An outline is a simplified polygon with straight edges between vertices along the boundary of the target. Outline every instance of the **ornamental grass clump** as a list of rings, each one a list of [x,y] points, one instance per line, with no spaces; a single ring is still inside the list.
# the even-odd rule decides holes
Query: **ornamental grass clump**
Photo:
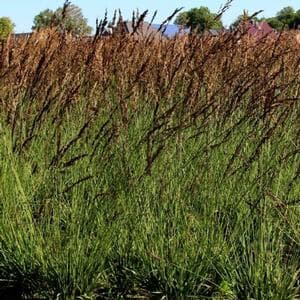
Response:
[[[69,299],[112,299],[140,297],[151,299],[189,299],[295,299],[299,298],[300,234],[299,220],[300,182],[299,125],[300,47],[292,32],[257,39],[242,32],[224,33],[216,37],[192,33],[167,39],[160,33],[137,38],[138,26],[132,34],[116,32],[105,38],[101,34],[106,23],[101,23],[94,38],[76,37],[53,28],[33,33],[28,37],[7,40],[0,48],[0,211],[0,297],[9,299],[21,297]]]

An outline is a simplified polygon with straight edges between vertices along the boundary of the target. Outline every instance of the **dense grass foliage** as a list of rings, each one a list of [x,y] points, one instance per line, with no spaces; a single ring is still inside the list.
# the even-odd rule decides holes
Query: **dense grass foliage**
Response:
[[[168,40],[117,35],[107,39],[80,39],[46,30],[23,40],[11,40],[1,46],[0,76],[0,299],[17,299],[23,297],[54,299],[116,299],[137,297],[148,299],[299,299],[300,241],[300,139],[300,64],[299,48],[291,33],[283,34],[276,40],[268,38],[258,41],[240,33],[211,38],[190,35]]]

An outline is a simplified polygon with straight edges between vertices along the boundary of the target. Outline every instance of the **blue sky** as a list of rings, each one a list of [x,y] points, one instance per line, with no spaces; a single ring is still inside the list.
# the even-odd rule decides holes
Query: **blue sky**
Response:
[[[155,23],[159,23],[176,8],[184,6],[186,10],[193,7],[207,6],[214,12],[218,11],[220,7],[226,0],[151,0],[150,1],[142,0],[73,0],[72,3],[82,8],[84,16],[88,19],[90,25],[94,27],[95,19],[103,17],[104,12],[107,7],[111,17],[114,9],[119,8],[121,9],[125,18],[130,18],[133,10],[138,8],[141,11],[148,9],[152,13],[157,9],[159,12]],[[64,1],[52,0],[0,0],[0,16],[7,16],[11,18],[16,25],[15,32],[26,32],[30,31],[33,21],[34,16],[46,8],[55,9],[63,4]],[[223,24],[230,25],[237,16],[245,9],[252,13],[261,9],[265,11],[260,15],[267,17],[275,15],[281,8],[288,6],[292,6],[296,9],[300,9],[300,0],[295,0],[235,0],[232,5],[231,9],[223,16]]]

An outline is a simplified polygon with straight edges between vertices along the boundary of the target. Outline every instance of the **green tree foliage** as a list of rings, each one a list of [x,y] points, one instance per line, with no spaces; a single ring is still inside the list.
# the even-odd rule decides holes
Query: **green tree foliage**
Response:
[[[87,19],[83,17],[82,10],[77,6],[72,4],[67,6],[64,8],[60,7],[54,11],[47,9],[39,13],[34,19],[34,24],[32,27],[33,30],[37,30],[48,27],[52,26],[56,26],[62,29],[75,34],[80,35],[89,34],[92,32],[92,28],[87,24]]]
[[[277,30],[288,29],[295,29],[299,28],[300,24],[300,10],[297,11],[292,7],[289,6],[284,8],[277,13],[275,17],[269,18],[265,20],[273,27],[273,28]]]
[[[217,19],[217,14],[213,13],[206,7],[201,6],[203,7],[197,8],[193,8],[190,10],[182,13],[178,15],[175,21],[175,24],[181,25],[193,29],[191,30],[196,30],[199,32],[203,32],[208,29],[219,29],[223,27],[221,20]]]
[[[294,20],[294,24],[295,28],[299,28],[300,26],[300,10],[297,10],[295,14]]]
[[[270,17],[272,18],[268,18],[264,20],[273,28],[278,31],[282,31],[280,30],[287,28],[287,25],[285,24],[277,18],[275,17]]]
[[[10,18],[6,17],[1,17],[0,20],[0,40],[4,40],[8,38],[8,36],[12,33],[14,28],[14,24],[11,20]]]
[[[286,7],[279,11],[276,16],[277,20],[278,20],[289,28],[293,28],[294,27],[294,23],[296,14],[296,12],[293,7],[288,6],[290,7]]]
[[[34,24],[32,27],[33,30],[38,30],[44,28],[49,27],[52,25],[53,25],[55,13],[51,10],[49,9],[45,9],[47,10],[42,11],[37,15],[35,16],[34,20]]]

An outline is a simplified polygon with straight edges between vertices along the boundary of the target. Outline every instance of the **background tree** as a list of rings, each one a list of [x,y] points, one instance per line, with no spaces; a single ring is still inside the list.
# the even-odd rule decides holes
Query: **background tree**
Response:
[[[297,10],[295,14],[294,21],[294,26],[295,26],[294,28],[296,29],[300,27],[300,10]]]
[[[213,13],[206,7],[201,6],[203,7],[197,8],[192,8],[191,10],[184,12],[180,13],[177,17],[175,21],[175,24],[181,25],[185,27],[191,28],[193,30],[197,30],[198,32],[202,32],[208,29],[221,29],[223,26],[222,21],[217,19],[216,20],[217,14]]]
[[[264,21],[265,21],[273,28],[278,31],[280,31],[286,28],[288,28],[286,24],[285,24],[277,18],[276,17],[272,17],[270,18],[264,19]]]
[[[0,20],[0,40],[4,40],[8,38],[8,36],[12,33],[14,28],[14,24],[11,20],[10,18],[6,17],[1,17]]]
[[[75,34],[80,35],[89,34],[92,32],[92,28],[87,24],[87,19],[83,16],[81,8],[75,5],[71,4],[64,7],[60,7],[54,11],[47,9],[39,13],[34,19],[34,24],[32,27],[33,30],[37,30],[48,27],[52,26],[56,26],[62,29]]]
[[[277,20],[281,22],[283,24],[287,26],[287,27],[291,29],[295,27],[295,22],[296,12],[293,7],[288,6],[290,7],[286,7],[279,11],[276,16]]]
[[[265,19],[270,25],[271,26],[277,30],[288,29],[296,29],[299,27],[300,23],[300,10],[296,11],[295,10],[294,8],[289,6],[284,8],[277,13],[275,17]]]
[[[50,27],[51,25],[55,25],[53,24],[54,20],[55,12],[49,9],[45,9],[47,10],[42,11],[37,15],[35,16],[34,20],[34,24],[32,27],[33,30],[41,30],[39,29]]]

